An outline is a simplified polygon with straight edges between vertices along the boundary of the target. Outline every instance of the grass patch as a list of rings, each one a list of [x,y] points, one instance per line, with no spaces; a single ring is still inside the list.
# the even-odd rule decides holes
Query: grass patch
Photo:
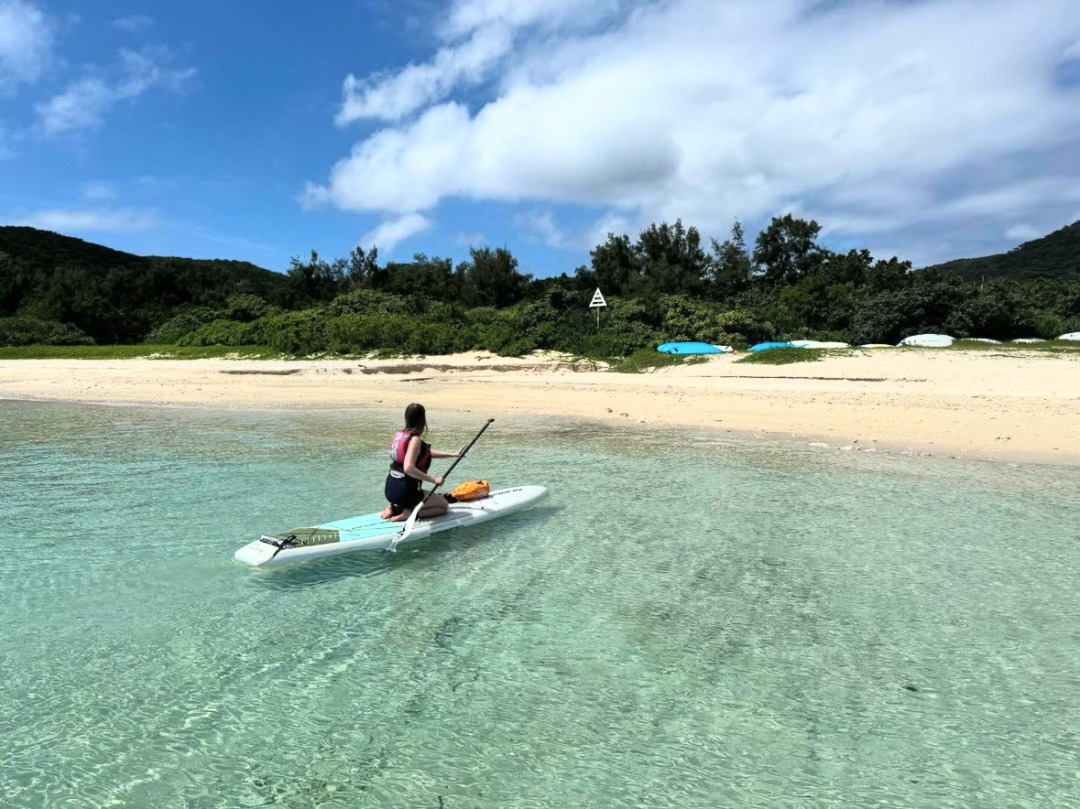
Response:
[[[981,351],[992,350],[1006,348],[1025,348],[1029,345],[1037,345],[1035,344],[1023,344],[1013,345],[1005,343],[986,343],[981,341],[971,340],[961,338],[954,341],[951,345],[945,348],[966,350]]]
[[[1056,340],[1045,343],[1020,345],[1014,347],[1021,348],[1033,349],[1051,354],[1080,354],[1080,341],[1064,341]]]
[[[281,352],[265,346],[200,346],[182,347],[170,345],[58,346],[33,345],[13,347],[0,347],[0,359],[81,359],[90,360],[135,359],[139,358],[180,360],[229,358],[234,359],[268,359],[283,358]]]
[[[738,363],[771,365],[781,365],[805,362],[811,362],[820,360],[830,353],[830,349],[799,348],[793,347],[791,348],[773,348],[751,353],[737,360]]]
[[[702,363],[707,361],[707,357],[699,355],[689,356],[683,356],[659,352],[653,349],[642,348],[635,351],[625,358],[607,358],[611,371],[622,373],[646,373],[661,368]]]
[[[1049,340],[1038,343],[1019,343],[1005,342],[998,344],[961,340],[955,341],[952,345],[939,348],[922,348],[929,351],[992,352],[996,354],[1023,353],[1037,352],[1052,355],[1080,354],[1080,341]]]

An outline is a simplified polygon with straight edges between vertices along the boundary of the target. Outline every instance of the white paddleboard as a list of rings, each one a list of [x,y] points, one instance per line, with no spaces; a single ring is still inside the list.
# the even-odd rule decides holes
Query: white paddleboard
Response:
[[[791,340],[791,344],[796,347],[806,348],[827,349],[847,348],[851,345],[845,342],[833,341],[797,340]]]
[[[275,567],[353,551],[386,549],[401,538],[405,523],[388,521],[373,513],[304,528],[298,528],[273,536],[265,535],[237,550],[233,557],[236,561],[258,567]],[[548,495],[547,488],[540,486],[521,486],[492,491],[487,497],[472,501],[452,503],[448,512],[438,517],[416,520],[412,531],[401,545],[426,539],[439,532],[488,521],[517,511],[537,503]]]
[[[936,334],[918,334],[902,339],[898,345],[899,346],[936,347],[947,347],[953,344],[954,338],[948,335]]]

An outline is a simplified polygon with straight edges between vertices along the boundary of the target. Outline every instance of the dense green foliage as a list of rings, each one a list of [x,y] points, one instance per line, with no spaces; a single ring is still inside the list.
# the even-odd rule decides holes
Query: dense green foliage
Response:
[[[1025,243],[1006,253],[979,258],[961,259],[937,265],[937,269],[956,274],[967,280],[976,281],[999,277],[1022,279],[1041,278],[1054,278],[1080,282],[1080,220],[1048,235]]]
[[[748,248],[738,221],[725,241],[704,243],[698,231],[679,222],[649,226],[636,239],[612,233],[575,272],[537,280],[519,271],[517,261],[506,248],[474,248],[463,263],[417,254],[412,262],[379,264],[375,249],[328,262],[312,252],[308,260],[294,258],[286,274],[275,273],[246,263],[135,256],[32,228],[0,228],[0,346],[150,343],[191,350],[251,346],[286,355],[371,353],[438,354],[485,349],[504,355],[520,355],[536,349],[553,349],[593,358],[625,358],[664,341],[697,340],[741,347],[761,341],[799,338],[890,343],[919,332],[944,332],[959,337],[1050,337],[1080,329],[1080,279],[1000,277],[974,283],[937,268],[913,272],[909,263],[895,258],[880,261],[863,249],[838,254],[818,245],[819,224],[787,215],[773,219]],[[598,328],[588,304],[596,287],[607,297]]]
[[[5,319],[16,315],[39,321],[64,324],[68,331],[52,335],[53,342],[82,342],[88,337],[95,343],[128,343],[142,341],[154,328],[177,312],[191,306],[222,307],[230,295],[249,294],[277,304],[288,304],[286,277],[244,262],[136,256],[64,236],[27,227],[0,227],[0,336],[20,328],[19,324],[4,323]],[[1,338],[0,344],[13,344]]]
[[[223,346],[189,347],[144,344],[126,345],[38,345],[0,346],[0,360],[17,359],[84,359],[88,360],[115,359],[161,359],[165,360],[230,358],[235,359],[269,359],[279,357],[280,353],[267,347],[255,346],[246,346],[240,349]]]

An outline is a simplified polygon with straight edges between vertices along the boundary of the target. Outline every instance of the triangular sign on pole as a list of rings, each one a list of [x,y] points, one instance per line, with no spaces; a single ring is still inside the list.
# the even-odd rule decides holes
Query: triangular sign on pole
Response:
[[[599,288],[597,288],[590,304],[589,308],[606,307],[606,302]]]

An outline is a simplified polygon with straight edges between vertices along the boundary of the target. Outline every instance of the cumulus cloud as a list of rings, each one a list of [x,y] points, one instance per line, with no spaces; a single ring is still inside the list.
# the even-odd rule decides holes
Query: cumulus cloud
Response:
[[[33,82],[38,78],[51,56],[53,40],[53,30],[48,18],[37,6],[24,0],[0,0],[0,92],[8,92],[18,84]]]
[[[562,0],[457,0],[433,32],[440,46],[429,61],[390,74],[348,79],[339,124],[367,117],[393,122],[366,135],[331,170],[325,183],[308,186],[305,200],[351,210],[400,214],[432,211],[446,198],[579,205],[604,222],[684,221],[724,234],[733,222],[798,209],[813,217],[828,212],[843,229],[871,222],[883,234],[910,226],[936,210],[966,215],[963,200],[1014,185],[1033,173],[1076,186],[1080,171],[1065,177],[1047,161],[1028,160],[1033,153],[1076,145],[1080,137],[1080,108],[1074,92],[1055,83],[1054,71],[1063,53],[1074,53],[1080,40],[1080,6],[1072,0],[939,0],[918,3],[763,0],[754,4],[691,0],[585,4]],[[996,203],[977,212],[1015,222],[1041,203],[1032,196],[1001,194]],[[960,170],[981,178],[982,189],[949,187]]]
[[[517,37],[524,30],[538,29],[547,33],[563,29],[579,30],[618,13],[626,1],[612,0],[583,4],[576,0],[463,0],[452,7],[449,16],[437,33],[446,44],[426,63],[409,65],[395,72],[380,73],[360,80],[351,74],[344,81],[342,105],[336,119],[339,126],[361,119],[396,121],[413,113],[425,105],[445,98],[453,89],[475,85],[487,79],[512,51]]]
[[[36,107],[43,130],[50,136],[101,125],[107,111],[117,102],[135,99],[154,87],[177,92],[196,74],[194,68],[172,69],[166,66],[167,54],[160,50],[146,50],[140,51],[122,50],[119,75],[112,80],[98,76],[91,76],[75,81],[64,90]]]
[[[387,253],[391,251],[399,244],[410,237],[430,228],[432,223],[427,217],[417,213],[410,213],[385,221],[361,238],[359,245],[366,250],[374,246]]]
[[[141,210],[121,209],[51,209],[38,211],[21,218],[19,224],[61,232],[143,231],[153,227],[158,223],[155,213]]]
[[[411,65],[391,76],[359,80],[351,74],[344,81],[342,106],[336,120],[340,126],[359,119],[372,118],[393,121],[410,114],[431,100],[441,98],[452,88],[463,81],[476,82],[509,50],[512,43],[508,28],[494,27],[476,33],[470,40],[459,47],[440,50],[431,62],[423,65]]]

